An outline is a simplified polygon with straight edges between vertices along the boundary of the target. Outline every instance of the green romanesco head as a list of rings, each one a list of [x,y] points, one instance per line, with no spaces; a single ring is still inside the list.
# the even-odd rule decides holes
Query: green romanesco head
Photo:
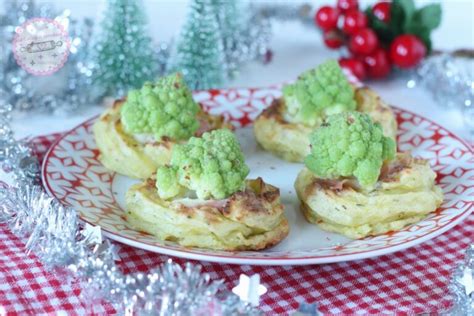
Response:
[[[383,162],[394,158],[396,150],[394,140],[383,135],[381,126],[377,123],[374,124],[371,119],[367,114],[356,112],[347,112],[329,116],[325,121],[320,128],[316,129],[310,136],[311,152],[305,159],[306,166],[317,176],[323,178],[334,178],[355,176],[362,187],[371,188],[377,182]]]
[[[286,106],[286,118],[292,122],[305,124],[311,126],[315,126],[321,123],[325,116],[346,111],[352,111],[356,109],[356,102],[354,98],[354,90],[343,73],[337,61],[333,60],[329,60],[315,68],[301,74],[295,83],[287,85],[283,89],[283,95]]]
[[[230,130],[224,129],[208,132],[203,134],[201,138],[193,137],[185,144],[178,144],[173,147],[171,160],[168,166],[161,167],[157,170],[156,183],[159,196],[164,199],[169,199],[178,195],[187,189],[195,191],[198,198],[203,199],[223,199],[243,188],[245,179],[249,172],[249,169],[245,163],[243,154],[241,150],[240,145],[235,136]]]
[[[175,140],[180,140],[187,139],[194,134],[199,127],[199,122],[195,116],[200,110],[199,105],[193,100],[191,92],[187,87],[180,74],[173,74],[160,78],[155,84],[146,82],[140,90],[133,90],[128,93],[127,100],[121,110],[121,121],[127,133],[134,134],[152,134],[158,140],[165,136]]]

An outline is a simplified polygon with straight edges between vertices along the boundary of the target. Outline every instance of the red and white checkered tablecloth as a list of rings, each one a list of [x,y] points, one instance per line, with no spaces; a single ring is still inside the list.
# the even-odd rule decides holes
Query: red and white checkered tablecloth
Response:
[[[288,314],[297,309],[300,302],[316,303],[323,314],[353,315],[360,314],[386,314],[409,315],[424,313],[434,313],[449,308],[450,303],[447,287],[453,267],[461,260],[468,244],[474,242],[474,214],[471,214],[466,220],[449,231],[434,239],[410,249],[376,258],[350,262],[324,265],[272,267],[264,266],[233,265],[201,262],[204,271],[210,274],[212,279],[224,279],[229,290],[235,285],[240,274],[260,274],[262,282],[269,290],[262,298],[260,308],[267,314],[275,315]],[[34,254],[26,255],[24,251],[24,244],[10,232],[6,225],[0,225],[0,315],[12,315],[16,314],[35,315],[55,314],[59,315],[114,314],[114,310],[108,303],[96,304],[93,308],[82,301],[80,287],[74,282],[65,282],[64,278],[46,270]],[[124,272],[147,271],[168,259],[170,257],[118,244],[121,259],[120,266]],[[33,139],[35,152],[41,159],[49,146],[60,134],[54,134]],[[187,260],[175,258],[175,262],[182,263]]]

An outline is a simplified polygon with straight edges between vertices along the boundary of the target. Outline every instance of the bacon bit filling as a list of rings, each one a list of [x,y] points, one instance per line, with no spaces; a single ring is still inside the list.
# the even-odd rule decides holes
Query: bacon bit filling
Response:
[[[148,178],[146,181],[147,186],[150,187],[155,188],[156,184],[156,180],[153,176],[152,178]]]
[[[313,182],[316,185],[326,190],[328,190],[336,192],[340,192],[346,189],[359,190],[360,188],[359,184],[358,184],[357,180],[353,179],[323,179],[315,178]]]
[[[200,125],[198,130],[195,132],[195,136],[197,136],[199,137],[206,132],[210,131],[214,128],[213,127],[209,121],[203,117],[201,118],[199,118]]]
[[[266,208],[266,203],[274,203],[279,197],[279,190],[271,186],[264,184],[260,177],[250,183],[248,187],[245,190],[236,192],[226,199],[216,200],[203,200],[197,199],[191,195],[172,201],[170,206],[171,206],[180,211],[191,214],[196,210],[201,210],[215,214],[218,212],[225,216],[236,211],[241,212],[243,211],[251,213],[264,212],[268,211]],[[155,181],[152,179],[147,179],[147,185],[154,185]]]
[[[227,204],[228,203],[228,199],[216,200],[203,200],[187,198],[183,198],[183,199],[174,200],[171,205],[181,206],[189,208],[195,208],[210,207],[215,208],[220,210],[224,208]]]
[[[115,109],[122,106],[125,101],[126,101],[126,97],[123,97],[125,98],[115,100],[113,103],[112,107]]]
[[[199,113],[197,119],[198,119],[200,124],[199,128],[195,133],[194,135],[198,137],[202,136],[205,132],[207,132],[220,128],[224,128],[232,129],[233,131],[233,126],[227,123],[224,123],[224,118],[222,115],[218,115],[214,116],[207,113],[203,111],[203,112]]]
[[[409,153],[404,153],[403,155],[399,155],[396,160],[390,162],[383,165],[381,171],[379,178],[379,181],[384,182],[388,182],[396,180],[396,175],[406,168],[410,167],[413,162],[423,162],[426,160],[413,158]]]
[[[281,123],[288,123],[283,117],[281,114],[282,100],[280,99],[277,99],[273,100],[270,106],[263,110],[262,114],[261,114],[263,117],[272,118]]]
[[[381,182],[387,182],[394,181],[397,175],[403,170],[410,167],[413,162],[423,163],[427,160],[414,158],[408,153],[403,154],[398,156],[396,160],[390,162],[383,165],[381,171],[378,181]],[[347,178],[341,179],[323,179],[315,178],[312,183],[323,189],[332,191],[337,193],[342,191],[346,189],[352,189],[356,191],[362,189],[356,179],[351,179]]]
[[[241,209],[251,212],[259,212],[265,209],[263,202],[255,193],[254,191],[246,189],[245,191],[240,191],[235,193],[230,197],[229,202],[223,210],[223,214],[230,214],[233,210],[233,204],[237,205],[238,204]]]

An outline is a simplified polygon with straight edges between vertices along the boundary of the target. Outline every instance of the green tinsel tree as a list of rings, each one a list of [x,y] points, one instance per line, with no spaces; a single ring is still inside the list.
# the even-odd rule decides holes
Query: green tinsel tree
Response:
[[[94,48],[93,58],[97,66],[94,72],[94,84],[103,89],[106,95],[113,95],[120,96],[125,94],[129,89],[140,87],[146,81],[153,80],[156,75],[157,64],[152,47],[152,43],[150,38],[147,34],[146,27],[147,23],[139,1],[133,0],[108,0],[108,6],[102,24],[102,33]]]
[[[220,33],[223,46],[224,64],[225,71],[230,78],[234,77],[245,53],[242,50],[244,46],[243,44],[243,37],[245,32],[244,17],[242,12],[243,8],[239,0],[232,1],[226,0],[213,0],[213,4],[220,30]]]
[[[178,42],[177,46],[176,59],[174,65],[175,70],[182,72],[187,83],[191,89],[203,89],[216,88],[223,82],[224,76],[222,41],[215,11],[213,4],[213,0],[192,0],[190,6],[190,11]]]

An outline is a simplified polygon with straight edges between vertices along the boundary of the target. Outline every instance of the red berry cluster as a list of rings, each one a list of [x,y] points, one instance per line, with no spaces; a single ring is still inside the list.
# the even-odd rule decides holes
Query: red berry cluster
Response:
[[[359,10],[358,0],[337,0],[337,7],[324,6],[319,9],[315,16],[315,23],[323,32],[323,39],[326,46],[332,49],[337,49],[346,44],[351,56],[338,59],[341,67],[348,68],[361,80],[367,77],[374,78],[384,78],[391,72],[392,64],[402,68],[410,68],[418,64],[426,54],[426,48],[422,41],[414,35],[404,34],[397,36],[389,45],[385,45],[379,41],[376,33],[368,26],[368,19],[365,13]],[[376,3],[371,9],[373,15],[383,23],[389,23],[391,18],[391,3],[386,1]]]

